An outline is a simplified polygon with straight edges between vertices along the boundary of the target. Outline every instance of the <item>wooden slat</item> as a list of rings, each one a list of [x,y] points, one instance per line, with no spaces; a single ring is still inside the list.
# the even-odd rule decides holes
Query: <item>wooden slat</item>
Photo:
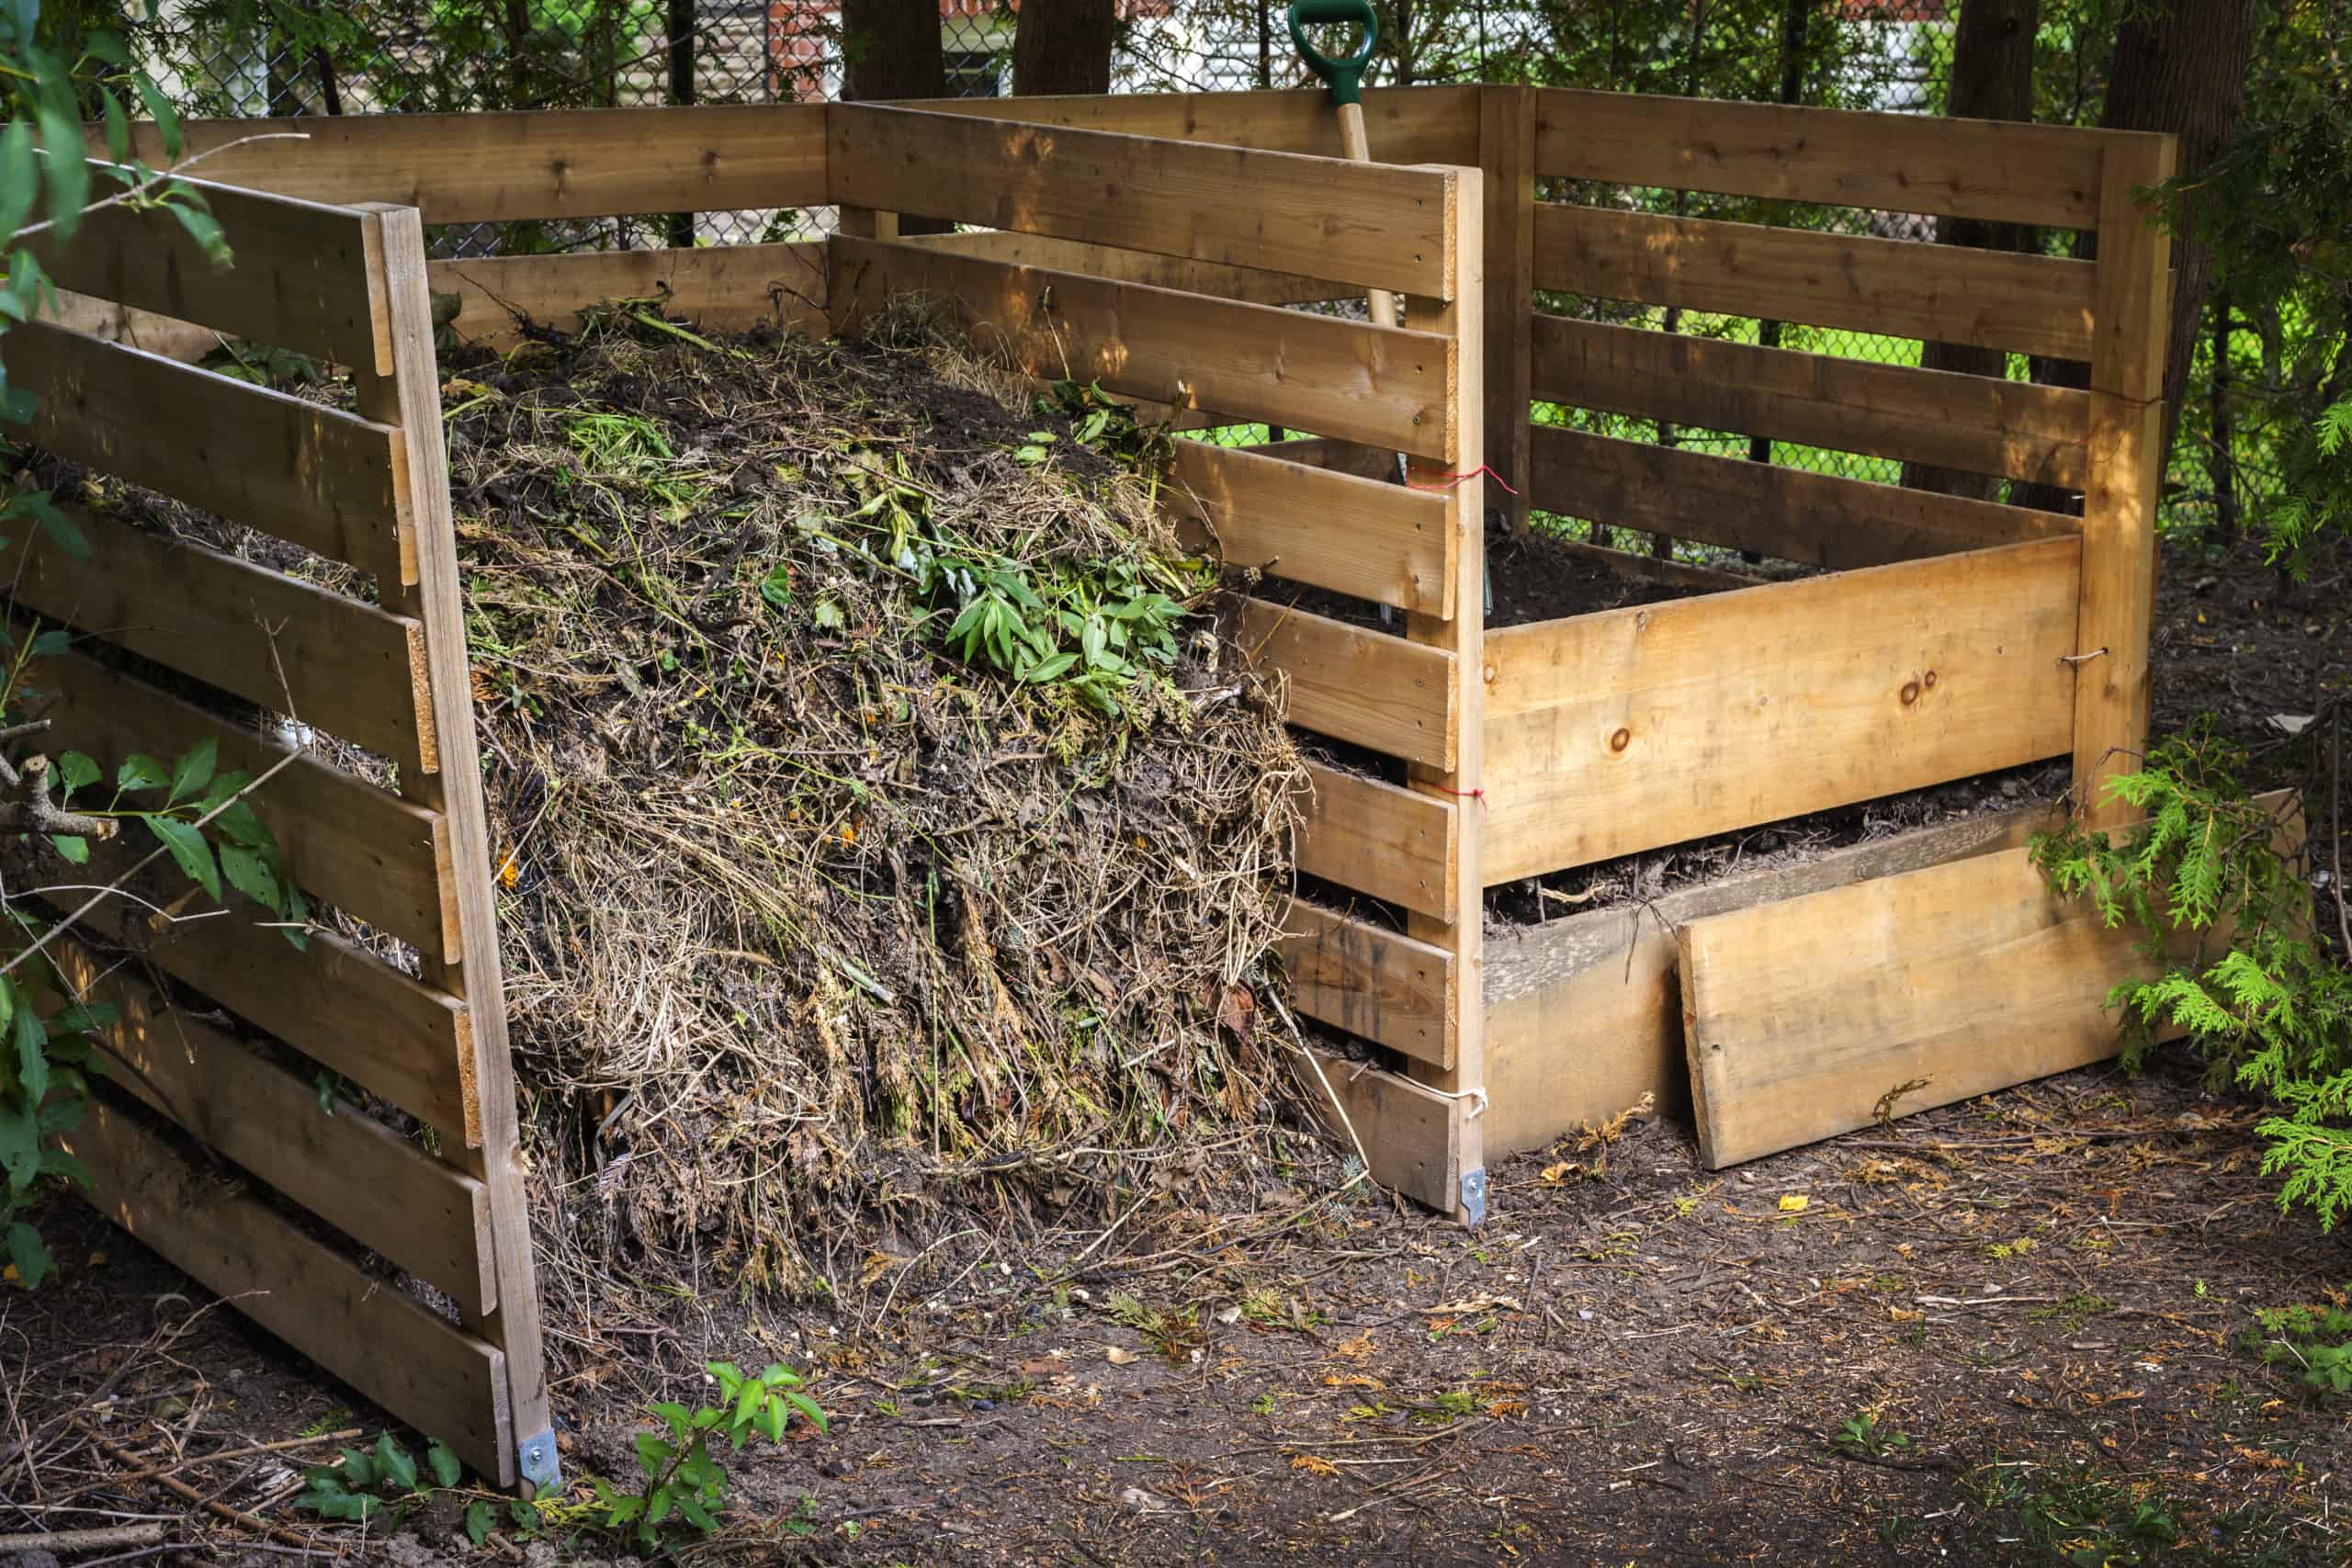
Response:
[[[1292,985],[1292,1004],[1299,1012],[1441,1067],[1453,1066],[1459,1002],[1454,957],[1447,950],[1299,899],[1292,900],[1281,951]]]
[[[337,936],[314,929],[304,950],[296,950],[279,931],[254,925],[266,913],[240,900],[228,914],[178,919],[159,934],[152,931],[143,912],[113,899],[100,901],[85,920],[96,932],[137,949],[162,971],[469,1147],[479,1139],[472,1025],[461,1000],[421,984]],[[91,857],[92,882],[128,863],[119,852],[100,851]]]
[[[1772,558],[1843,570],[2073,534],[2073,522],[2058,514],[1643,442],[1541,424],[1534,428],[1534,502],[1564,514],[1760,552]]]
[[[2137,769],[2148,731],[2151,635],[2156,566],[2157,501],[2165,464],[2164,389],[2171,290],[2169,234],[2152,224],[2135,192],[2163,184],[2174,172],[2177,149],[2169,139],[2149,138],[2118,145],[2109,155],[2100,211],[2100,253],[2097,265],[2098,335],[2092,366],[2090,477],[2084,502],[2082,591],[2075,652],[2098,655],[2078,668],[2073,774],[2077,799],[2093,827],[2112,827],[2129,818],[2131,808],[2108,792],[2114,776]]]
[[[1489,767],[1499,784],[1487,798],[1487,886],[2064,753],[2073,740],[2073,674],[2059,658],[2072,650],[2079,542],[2070,536],[1501,630],[1487,637]]]
[[[1628,581],[1668,584],[1712,592],[1733,591],[1758,585],[1762,579],[1715,567],[1702,566],[1585,541],[1554,537],[1543,541],[1542,551],[1593,565]]]
[[[310,1237],[220,1175],[194,1166],[125,1111],[102,1101],[61,1142],[92,1174],[92,1186],[83,1194],[94,1208],[170,1262],[233,1303],[241,1312],[394,1415],[447,1443],[469,1467],[503,1483],[514,1472],[503,1354]]]
[[[1689,1093],[1674,930],[1689,921],[2027,843],[2030,835],[2058,821],[2049,807],[2037,805],[1966,818],[1672,891],[1635,907],[1589,910],[1498,933],[1489,940],[1486,987],[1490,1111],[1484,1129],[1490,1148],[1515,1152],[1537,1148],[1588,1123],[1599,1123],[1649,1094],[1668,1115],[1686,1111]]]
[[[1302,804],[1305,817],[1295,858],[1299,872],[1423,913],[1443,913],[1458,866],[1459,813],[1450,802],[1317,763],[1307,764],[1310,789]]]
[[[1288,678],[1287,719],[1302,728],[1410,761],[1450,768],[1457,753],[1457,706],[1453,654],[1293,608],[1250,598],[1244,602],[1237,636],[1254,657],[1284,671]]]
[[[265,344],[351,364],[378,364],[384,347],[376,341],[371,319],[362,219],[352,210],[190,179],[234,248],[234,265],[216,267],[170,211],[110,205],[89,213],[69,244],[56,242],[53,231],[28,243],[56,286]]]
[[[307,141],[260,141],[209,156],[200,171],[209,180],[329,203],[386,202],[418,207],[427,223],[476,223],[660,212],[805,207],[824,203],[824,107],[818,105],[773,105],[312,117],[273,120],[196,120],[185,124],[187,152],[206,152],[255,136],[295,134]],[[141,127],[140,154],[159,166],[165,162],[150,127]]]
[[[195,1134],[199,1141],[375,1252],[449,1293],[465,1311],[479,1314],[495,1306],[494,1279],[490,1269],[486,1194],[481,1184],[346,1102],[323,1110],[318,1089],[204,1020],[170,1005],[124,969],[107,976],[88,951],[67,940],[51,945],[62,973],[85,999],[114,1003],[121,1020],[103,1033],[116,1055],[108,1075],[116,1084]]]
[[[1228,567],[1258,567],[1289,580],[1442,617],[1451,614],[1453,533],[1442,496],[1199,441],[1175,442],[1170,502],[1198,514],[1215,532]]]
[[[295,717],[392,758],[402,766],[437,770],[438,757],[425,691],[422,631],[415,622],[236,558],[76,508],[70,510],[92,546],[85,559],[67,553],[28,519],[0,524],[0,547],[14,565],[16,603],[271,710],[291,709]]]
[[[1457,175],[1449,169],[1347,164],[1339,160],[960,117],[867,105],[829,105],[827,194],[840,203],[1349,283],[1451,297]]]
[[[2091,905],[2056,898],[2020,848],[1685,924],[1678,932],[1679,972],[1702,1160],[1714,1169],[1873,1122],[1883,1099],[1910,1083],[1893,1108],[1905,1114],[2098,1061],[2117,1052],[2120,1031],[2104,1000],[2112,985],[2152,972],[2132,931],[2105,928]]]
[[[903,236],[904,243],[927,249],[1253,303],[1276,305],[1320,302],[1336,298],[1362,298],[1337,285],[1250,267],[1227,265],[1012,231],[980,230],[933,235]]]
[[[946,254],[909,244],[837,236],[832,242],[829,304],[837,326],[848,330],[899,295],[921,293],[952,308],[978,340],[1001,349],[1023,374],[1098,381],[1114,392],[1243,419],[1301,427],[1374,446],[1439,455],[1445,446],[1445,392],[1454,367],[1453,342],[1433,333],[1389,330],[1340,319]]]
[[[1984,346],[2076,360],[2089,356],[2093,264],[2082,261],[1543,202],[1536,209],[1534,269],[1537,288],[1600,298]]]
[[[2120,133],[1915,115],[1847,112],[1610,92],[1545,89],[1538,96],[1537,172],[1551,176],[2058,227],[2090,227],[2098,219],[2101,150]]]
[[[1536,92],[1531,87],[1487,85],[1480,91],[1478,162],[1485,184],[1481,217],[1485,239],[1485,322],[1496,324],[1485,334],[1486,462],[1496,479],[1487,486],[1486,506],[1503,514],[1515,533],[1526,530],[1530,502],[1529,405],[1531,393],[1531,344],[1521,326],[1533,312]]]
[[[302,400],[39,322],[19,326],[0,342],[12,385],[34,391],[41,400],[24,437],[38,446],[383,577],[397,580],[401,568],[401,533],[390,430]]]
[[[582,309],[612,300],[663,296],[662,310],[712,331],[741,332],[764,326],[822,336],[827,329],[823,303],[826,277],[824,242],[606,251],[448,260],[432,263],[427,270],[435,292],[458,294],[461,305],[449,327],[460,340],[503,346],[520,340],[524,321],[568,332],[579,330]]]
[[[310,756],[290,764],[248,798],[276,839],[288,873],[306,893],[426,952],[456,955],[459,938],[453,909],[440,896],[448,858],[444,822],[440,817]],[[290,748],[74,652],[42,660],[27,673],[26,711],[52,724],[38,744],[53,757],[71,748],[92,755],[109,782],[121,761],[137,751],[174,758],[208,739],[215,744],[220,772],[243,771],[257,777],[282,759]]]
[[[1109,95],[1046,96],[902,101],[898,107],[977,118],[1019,121],[1337,158],[1344,155],[1337,118],[1326,91],[1312,88],[1198,93],[1155,92]],[[1476,86],[1433,85],[1405,88],[1365,88],[1363,105],[1373,157],[1381,163],[1473,164],[1478,163],[1478,101],[1484,90]]]
[[[1298,1070],[1307,1093],[1345,1149],[1350,1147],[1349,1130],[1364,1152],[1372,1179],[1445,1215],[1458,1209],[1463,1171],[1453,1134],[1456,1102],[1449,1097],[1400,1076],[1320,1051],[1312,1051],[1313,1064],[1302,1062]],[[1332,1098],[1345,1110],[1345,1127],[1332,1111]]]
[[[36,313],[39,318],[80,334],[139,348],[181,363],[198,363],[220,346],[223,338],[217,331],[89,295],[61,289],[51,299],[43,299]]]
[[[1538,313],[1532,319],[1532,394],[1537,399],[1671,423],[2080,489],[2086,474],[2089,397],[2079,389],[1887,365]]]

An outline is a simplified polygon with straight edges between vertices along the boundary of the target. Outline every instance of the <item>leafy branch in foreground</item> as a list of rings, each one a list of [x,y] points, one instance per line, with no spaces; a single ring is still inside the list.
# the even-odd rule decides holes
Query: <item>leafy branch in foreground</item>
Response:
[[[2182,1028],[2216,1077],[2269,1099],[2278,1110],[2256,1127],[2267,1145],[2262,1171],[2281,1179],[2280,1205],[2309,1205],[2327,1230],[2352,1206],[2352,977],[2315,928],[2313,896],[2291,857],[2300,854],[2288,807],[2273,808],[2250,794],[2244,783],[2248,755],[2201,721],[2151,748],[2141,770],[2114,779],[2112,792],[2146,817],[2120,842],[2075,823],[2035,838],[2030,853],[2052,887],[2064,896],[2090,898],[2106,926],[2132,929],[2156,969],[2154,978],[2121,981],[2106,999],[2122,1013],[2125,1068],[2138,1070],[2161,1029]]]

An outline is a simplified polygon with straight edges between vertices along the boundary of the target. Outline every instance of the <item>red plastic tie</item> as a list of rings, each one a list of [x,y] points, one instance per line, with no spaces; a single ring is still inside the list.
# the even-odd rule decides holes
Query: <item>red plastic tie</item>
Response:
[[[1483,809],[1486,804],[1486,793],[1482,787],[1465,791],[1455,790],[1446,786],[1430,784],[1428,787],[1458,798],[1468,798],[1477,801]]]
[[[1489,466],[1482,464],[1477,468],[1446,476],[1437,483],[1409,483],[1409,488],[1419,491],[1449,491],[1461,483],[1483,475],[1491,478],[1509,493],[1515,496],[1521,493]]]

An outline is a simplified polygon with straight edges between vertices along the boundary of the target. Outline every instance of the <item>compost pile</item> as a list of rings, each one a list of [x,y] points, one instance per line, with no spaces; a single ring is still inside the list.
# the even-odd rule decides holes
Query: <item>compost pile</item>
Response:
[[[979,1211],[999,1223],[1077,1223],[1152,1162],[1269,1120],[1289,1070],[1254,1017],[1281,913],[1301,773],[1271,689],[1214,627],[1215,562],[1180,542],[1154,498],[1165,439],[1086,390],[1065,387],[1054,407],[906,311],[862,344],[770,338],[710,343],[638,308],[458,371],[444,389],[514,1039],[548,1289],[560,1299],[618,1261],[636,1279],[684,1280],[689,1260],[788,1292],[855,1276],[867,1255],[902,1256]]]

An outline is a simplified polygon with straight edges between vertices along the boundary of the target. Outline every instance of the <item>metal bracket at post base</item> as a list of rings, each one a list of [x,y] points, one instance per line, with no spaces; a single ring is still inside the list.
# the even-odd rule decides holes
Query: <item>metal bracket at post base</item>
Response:
[[[1466,1225],[1473,1227],[1482,1226],[1487,1217],[1487,1174],[1482,1168],[1464,1172],[1461,1179],[1461,1204]]]
[[[558,1449],[552,1430],[548,1429],[522,1440],[517,1447],[518,1473],[520,1480],[533,1486],[537,1496],[547,1496],[560,1490],[561,1483]]]

